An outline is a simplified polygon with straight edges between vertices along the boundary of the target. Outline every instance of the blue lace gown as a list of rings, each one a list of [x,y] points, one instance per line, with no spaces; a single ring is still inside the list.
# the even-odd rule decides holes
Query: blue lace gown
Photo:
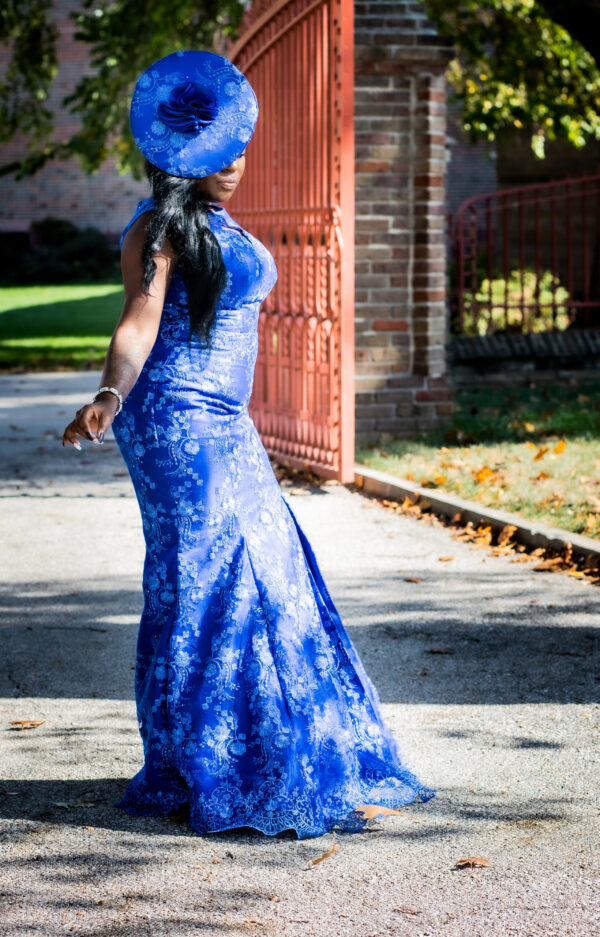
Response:
[[[211,203],[209,223],[222,249],[228,280],[219,302],[213,347],[207,351],[197,340],[189,346],[186,288],[176,269],[168,289],[156,342],[112,429],[130,473],[141,511],[146,548],[143,578],[144,605],[138,633],[135,688],[138,722],[144,748],[144,766],[128,785],[118,806],[135,815],[166,815],[189,807],[189,824],[199,834],[246,826],[270,835],[294,829],[299,839],[322,834],[336,826],[353,832],[364,826],[364,817],[353,808],[364,803],[398,807],[418,798],[427,802],[437,792],[423,785],[404,763],[393,736],[382,717],[377,691],[366,673],[329,594],[310,545],[281,491],[248,409],[257,352],[259,307],[278,279],[274,259],[264,245],[236,223],[223,206]],[[121,239],[135,219],[155,206],[151,197],[140,202]]]

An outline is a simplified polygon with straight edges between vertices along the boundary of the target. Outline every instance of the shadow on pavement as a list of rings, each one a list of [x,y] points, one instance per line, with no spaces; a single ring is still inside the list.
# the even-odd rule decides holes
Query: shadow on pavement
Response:
[[[456,617],[457,599],[447,593],[448,582],[425,570],[422,599],[391,589],[397,600],[381,600],[390,581],[378,583],[371,574],[368,590],[354,589],[351,583],[332,590],[352,612],[343,615],[347,630],[384,703],[437,704],[592,703],[600,701],[600,629],[586,624],[565,626],[562,606],[488,613],[483,610],[477,621]],[[142,604],[141,583],[131,577],[96,579],[97,589],[81,588],[78,582],[55,584],[30,582],[0,587],[0,614],[4,664],[0,678],[0,697],[132,699],[136,636]],[[479,595],[493,586],[493,570],[468,574]],[[585,608],[588,622],[597,612],[590,602]],[[519,599],[516,582],[510,600]],[[353,620],[364,622],[355,627],[348,623]]]

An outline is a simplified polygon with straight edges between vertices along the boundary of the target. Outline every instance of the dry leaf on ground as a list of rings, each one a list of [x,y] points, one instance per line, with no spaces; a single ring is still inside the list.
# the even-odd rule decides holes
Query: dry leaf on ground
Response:
[[[456,868],[463,868],[486,867],[490,867],[490,862],[482,857],[468,857],[470,858],[459,859],[456,865]]]
[[[331,849],[312,861],[313,864],[316,864],[331,856],[333,853],[339,849],[339,846],[336,842]]]
[[[36,728],[41,725],[44,724],[45,720],[11,720],[8,725],[18,726],[19,730],[29,729]]]
[[[411,817],[406,812],[376,804],[362,805],[355,806],[354,810],[362,814],[365,819],[373,819],[380,816],[397,815],[409,816],[411,820],[416,820],[416,817]]]
[[[480,483],[491,478],[495,476],[495,474],[492,469],[488,466],[484,466],[474,473],[474,478],[477,483]]]

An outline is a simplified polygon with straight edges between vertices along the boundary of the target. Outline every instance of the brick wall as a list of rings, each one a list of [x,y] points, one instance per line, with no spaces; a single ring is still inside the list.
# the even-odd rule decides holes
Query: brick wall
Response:
[[[454,50],[439,39],[420,2],[413,0],[356,0],[355,11],[356,262],[356,391],[357,439],[362,442],[376,440],[382,432],[405,436],[441,424],[452,411],[452,393],[446,381],[446,255],[445,232],[446,114],[445,68]]]

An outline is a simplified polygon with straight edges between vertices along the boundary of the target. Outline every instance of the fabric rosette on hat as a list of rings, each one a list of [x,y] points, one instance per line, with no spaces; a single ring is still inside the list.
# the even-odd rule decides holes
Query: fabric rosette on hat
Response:
[[[191,178],[211,175],[228,166],[240,156],[254,133],[259,110],[254,90],[244,75],[226,57],[207,51],[183,51],[170,54],[154,63],[138,78],[131,101],[130,124],[135,142],[142,153],[152,164],[172,175]]]

